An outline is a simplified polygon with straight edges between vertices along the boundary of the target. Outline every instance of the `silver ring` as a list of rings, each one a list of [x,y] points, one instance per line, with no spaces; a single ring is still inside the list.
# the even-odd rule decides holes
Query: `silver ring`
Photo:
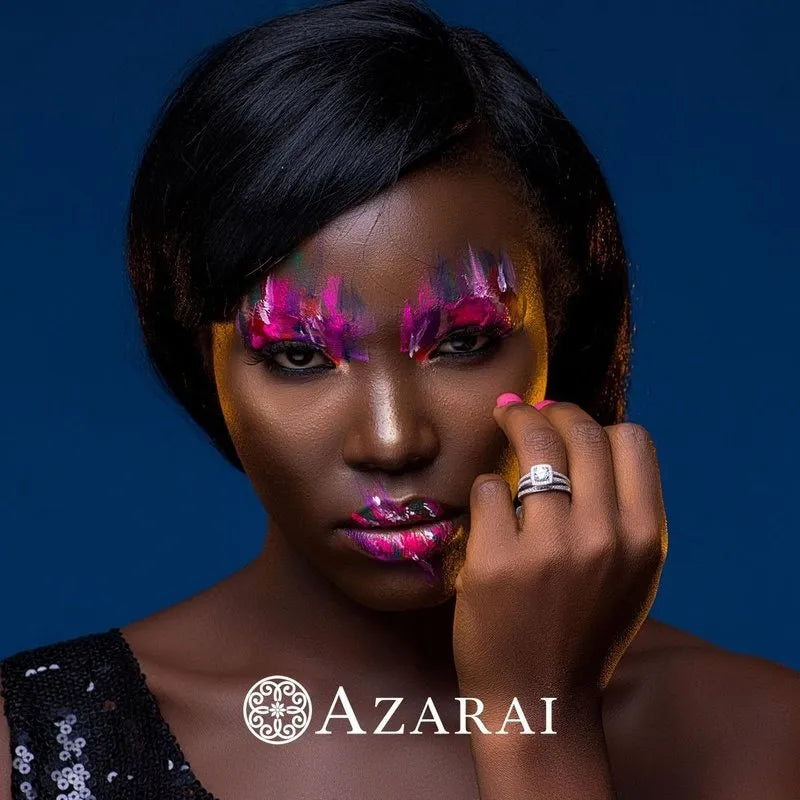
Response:
[[[560,473],[554,473],[551,480],[532,482],[530,478],[527,474],[519,480],[518,490],[529,488],[544,487],[545,489],[555,485],[570,486],[571,482],[567,477]]]
[[[521,507],[521,498],[530,494],[546,491],[563,491],[571,494],[571,482],[568,476],[553,469],[551,464],[535,464],[519,480],[517,493],[515,497],[515,509],[518,515]]]
[[[521,476],[518,486],[518,491],[529,488],[539,491],[545,491],[553,488],[558,485],[565,486],[571,491],[571,480],[564,474],[555,470],[550,464],[535,464],[525,473]]]
[[[542,488],[535,488],[529,487],[518,492],[516,496],[519,499],[530,494],[546,491],[563,491],[571,494],[571,488],[562,484],[554,484],[550,486]]]

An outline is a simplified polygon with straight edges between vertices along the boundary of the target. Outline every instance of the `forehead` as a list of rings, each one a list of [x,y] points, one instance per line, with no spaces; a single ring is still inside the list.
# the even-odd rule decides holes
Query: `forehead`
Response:
[[[385,316],[397,321],[397,311],[407,301],[417,298],[421,285],[443,268],[456,275],[463,274],[468,264],[468,247],[479,253],[491,253],[498,260],[504,252],[511,259],[520,292],[533,292],[537,266],[530,214],[502,181],[489,171],[473,167],[468,170],[427,169],[414,173],[372,200],[337,217],[308,239],[271,273],[275,278],[285,277],[314,295],[323,290],[333,276],[341,278],[342,285],[355,294],[378,320]]]

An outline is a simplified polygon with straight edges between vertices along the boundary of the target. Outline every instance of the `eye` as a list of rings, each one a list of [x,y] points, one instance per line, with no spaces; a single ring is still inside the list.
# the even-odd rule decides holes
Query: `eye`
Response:
[[[449,357],[459,357],[483,355],[498,345],[501,338],[497,332],[491,329],[474,327],[461,329],[449,335],[434,351],[430,356],[443,355]]]
[[[259,351],[249,351],[248,363],[254,364],[263,363],[266,368],[272,371],[295,376],[315,373],[336,368],[331,360],[319,349],[311,345],[293,341],[278,341],[267,345]]]
[[[290,345],[282,347],[268,350],[274,364],[282,368],[292,370],[301,369],[309,367],[323,366],[331,362],[319,349],[308,346],[298,346]],[[313,363],[315,358],[319,359],[317,364]]]
[[[460,353],[483,349],[475,346],[480,339],[489,339],[488,335],[477,333],[469,333],[450,337],[444,341],[436,351],[440,353]],[[454,349],[448,351],[447,349],[443,350],[441,348],[451,344]]]

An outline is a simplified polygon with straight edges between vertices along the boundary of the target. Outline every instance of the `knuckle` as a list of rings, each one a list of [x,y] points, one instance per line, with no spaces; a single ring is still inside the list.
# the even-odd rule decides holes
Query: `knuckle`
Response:
[[[567,429],[567,436],[571,442],[577,445],[595,445],[602,442],[605,436],[603,427],[595,421],[582,419],[572,423]]]
[[[579,550],[579,556],[583,562],[593,565],[605,563],[613,559],[617,550],[617,538],[613,531],[606,531],[601,530],[595,532],[584,539]]]
[[[507,407],[505,411],[506,417],[510,425],[523,424],[531,418],[532,411],[532,407],[525,403],[520,404],[516,403]]]
[[[559,401],[558,408],[563,411],[569,411],[574,413],[582,411],[581,407],[577,404],[573,402],[564,400],[566,401]]]
[[[654,449],[654,445],[651,436],[645,427],[637,423],[629,422],[625,422],[610,426],[610,429],[617,438],[622,442],[638,446],[646,445]]]
[[[667,543],[666,526],[657,523],[637,525],[636,534],[632,539],[632,549],[637,559],[651,565],[663,563],[667,550]]]
[[[544,546],[540,547],[536,553],[523,557],[522,563],[527,573],[535,575],[538,581],[544,584],[557,584],[563,576],[571,571],[573,562],[573,555],[567,547],[554,541]]]
[[[614,535],[600,537],[592,541],[591,550],[591,556],[593,561],[598,561],[605,562],[613,559],[617,551],[617,539]]]
[[[544,426],[537,424],[529,424],[523,430],[521,436],[521,443],[524,448],[532,450],[545,455],[552,456],[559,455],[563,449],[563,443],[557,431],[550,427]]]
[[[661,562],[665,559],[668,547],[668,540],[666,526],[659,526],[650,538],[650,544],[649,551],[655,559]]]

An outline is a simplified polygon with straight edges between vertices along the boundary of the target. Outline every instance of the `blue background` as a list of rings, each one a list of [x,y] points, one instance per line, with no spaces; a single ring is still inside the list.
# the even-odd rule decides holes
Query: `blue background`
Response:
[[[636,337],[630,418],[648,427],[659,450],[670,528],[670,549],[653,615],[730,649],[757,654],[800,669],[796,579],[800,544],[793,500],[798,440],[795,368],[798,281],[797,188],[800,178],[796,151],[799,99],[796,7],[776,2],[598,3],[444,2],[431,4],[449,23],[474,25],[495,37],[533,71],[597,153],[616,199],[633,267]],[[255,556],[262,543],[266,518],[245,478],[225,463],[158,387],[145,361],[124,276],[123,227],[127,194],[149,123],[190,57],[222,36],[294,7],[292,3],[141,0],[136,3],[12,4],[0,26],[0,57],[5,95],[0,121],[3,390],[0,396],[1,657],[21,649],[128,622],[179,601],[226,576]]]

